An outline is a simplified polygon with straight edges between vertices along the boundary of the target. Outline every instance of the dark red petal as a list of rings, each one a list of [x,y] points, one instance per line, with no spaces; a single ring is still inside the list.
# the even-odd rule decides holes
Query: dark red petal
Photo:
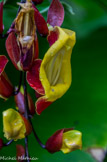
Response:
[[[8,37],[6,41],[6,49],[9,56],[12,62],[16,68],[17,69],[18,69],[17,64],[19,62],[20,58],[20,53],[19,46],[18,46],[16,37],[14,33],[12,32],[11,32]]]
[[[37,100],[36,105],[36,111],[39,116],[42,112],[43,111],[49,106],[51,106],[49,105],[53,103],[52,102],[48,101],[43,97],[41,97]]]
[[[30,69],[32,65],[34,60],[34,56],[33,45],[29,48],[31,49],[27,49],[26,47],[26,53],[21,52],[21,66],[24,71],[26,71]],[[23,51],[23,50],[22,49],[22,51]]]
[[[3,141],[0,137],[0,149],[2,149],[3,145]]]
[[[4,70],[5,67],[8,62],[8,60],[6,56],[2,55],[0,55],[0,76]]]
[[[53,27],[56,26],[61,26],[63,22],[64,18],[64,9],[62,5],[59,0],[52,0],[52,2],[48,11],[48,14],[47,23],[53,26]]]
[[[44,89],[39,78],[39,71],[42,60],[38,59],[36,60],[35,60],[31,69],[29,69],[31,70],[27,72],[27,80],[29,84],[33,89],[39,93],[44,95],[45,94]]]
[[[35,90],[35,94],[37,99],[43,96],[44,95],[42,95],[36,91]]]
[[[30,123],[25,117],[20,114],[20,115],[22,118],[24,122],[26,129],[26,136],[30,134],[32,130],[32,127]]]
[[[23,159],[25,156],[25,148],[21,145],[16,145],[16,157],[18,162],[22,162],[24,160],[21,160],[21,156]]]
[[[59,35],[59,34],[58,30],[54,31],[50,31],[48,36],[47,39],[49,43],[50,46],[54,44],[56,40],[57,42]]]
[[[75,129],[73,128],[65,128],[64,131],[65,132],[70,131]]]
[[[40,4],[44,1],[42,0],[32,0],[36,5],[39,4]]]
[[[0,34],[2,34],[3,30],[3,2],[0,2]]]
[[[35,55],[34,59],[37,59],[39,56],[39,49],[38,40],[37,35],[34,41],[34,51]]]
[[[63,133],[64,129],[62,129],[57,131],[47,140],[46,144],[46,148],[50,153],[54,153],[55,152],[60,151],[61,147],[62,147],[62,143]]]
[[[34,13],[35,23],[38,31],[41,36],[47,36],[48,34],[48,29],[47,24],[45,20],[36,7],[33,5],[34,11]]]
[[[5,72],[3,72],[0,77],[0,93],[1,97],[5,98],[9,98],[12,94],[14,90],[14,89],[7,76]]]

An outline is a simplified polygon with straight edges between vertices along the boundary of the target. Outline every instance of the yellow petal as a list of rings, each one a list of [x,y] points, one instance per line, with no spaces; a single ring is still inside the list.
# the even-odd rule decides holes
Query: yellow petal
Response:
[[[3,127],[4,135],[8,140],[13,139],[15,140],[25,138],[26,128],[23,120],[18,112],[13,109],[9,108],[11,109],[9,109],[3,112]]]
[[[61,150],[63,153],[68,153],[78,149],[81,149],[82,147],[82,133],[76,130],[73,130],[63,133],[63,142]]]
[[[52,102],[64,95],[65,92],[67,91],[71,84],[72,79],[71,78],[71,64],[70,62],[72,50],[75,43],[75,32],[65,29],[61,29],[60,27],[56,27],[52,30],[57,31],[58,31],[59,35],[59,37],[57,41],[52,45],[46,53],[41,64],[40,71],[40,79],[45,91],[45,97],[48,101],[52,101]]]

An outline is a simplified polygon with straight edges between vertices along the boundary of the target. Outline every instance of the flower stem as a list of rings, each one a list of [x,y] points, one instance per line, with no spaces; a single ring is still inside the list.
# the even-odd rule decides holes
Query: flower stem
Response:
[[[32,130],[35,137],[40,146],[44,149],[45,149],[45,145],[42,143],[37,134],[33,126],[31,119],[29,119],[30,123],[32,126]]]
[[[24,72],[24,86],[23,84],[24,92],[24,98],[25,112],[25,118],[28,119],[29,119],[29,113],[28,102],[27,93],[27,89],[26,76],[26,72]],[[28,147],[28,138],[26,135],[25,140],[25,154],[27,158],[26,161],[29,162],[30,162],[29,158]]]
[[[8,142],[2,145],[6,146],[10,145],[13,141],[13,139]]]
[[[21,70],[20,75],[20,76],[18,88],[15,92],[14,90],[13,96],[18,94],[20,90],[22,81],[22,76],[23,74]]]

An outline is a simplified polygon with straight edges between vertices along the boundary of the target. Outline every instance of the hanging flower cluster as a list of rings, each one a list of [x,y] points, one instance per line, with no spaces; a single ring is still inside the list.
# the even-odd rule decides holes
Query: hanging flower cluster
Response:
[[[15,101],[17,110],[10,108],[3,112],[3,127],[4,137],[8,140],[10,140],[6,145],[0,137],[0,149],[5,146],[9,144],[14,140],[25,138],[25,148],[21,145],[16,145],[17,155],[16,154],[18,160],[18,156],[25,156],[29,157],[28,153],[27,143],[28,141],[27,137],[32,131],[41,147],[47,149],[49,153],[54,153],[61,150],[64,153],[68,153],[75,150],[82,148],[82,133],[72,128],[66,129],[64,128],[57,131],[48,139],[45,145],[42,144],[35,131],[32,122],[32,116],[36,113],[40,115],[47,107],[55,101],[63,96],[69,88],[71,84],[72,80],[71,69],[71,58],[72,50],[76,42],[75,37],[75,32],[67,29],[61,28],[64,18],[64,8],[59,0],[52,0],[51,4],[48,11],[47,22],[45,20],[38,10],[35,5],[41,4],[43,0],[27,0],[23,3],[16,3],[19,5],[20,9],[16,17],[6,35],[7,36],[6,43],[6,49],[9,57],[16,69],[20,71],[21,76],[19,86],[14,88],[12,84],[9,80],[4,70],[8,60],[5,55],[0,55],[0,95],[4,100],[13,95]],[[38,43],[37,32],[42,36],[47,38],[50,47],[44,55],[43,60],[39,59],[39,50]],[[30,87],[34,89],[36,94],[37,100],[34,106],[33,100],[27,91],[27,85],[26,80],[30,86]],[[2,39],[3,33],[3,1],[0,4],[0,35]],[[24,83],[21,87],[22,78]],[[24,74],[24,77],[21,75]]]

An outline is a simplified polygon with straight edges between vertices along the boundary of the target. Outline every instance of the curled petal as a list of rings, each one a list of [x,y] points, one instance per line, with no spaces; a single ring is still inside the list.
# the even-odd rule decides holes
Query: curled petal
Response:
[[[23,161],[20,159],[25,157],[25,148],[21,145],[16,145],[16,157],[18,162],[19,162]]]
[[[0,55],[0,76],[4,70],[6,65],[7,65],[8,61],[7,57],[3,55]]]
[[[62,5],[59,0],[52,0],[52,2],[48,11],[48,14],[47,23],[54,27],[55,26],[61,26],[63,22],[64,18],[64,9]]]
[[[12,62],[16,68],[18,70],[22,68],[20,67],[18,67],[18,63],[20,59],[20,51],[19,46],[18,46],[16,37],[14,33],[15,32],[11,32],[8,37],[6,41],[6,49],[10,58]]]
[[[42,60],[38,59],[36,60],[35,60],[31,69],[29,69],[31,70],[27,72],[27,80],[29,84],[33,89],[39,93],[44,95],[44,91],[43,87],[39,78],[39,73],[40,67]]]
[[[5,99],[9,98],[12,94],[14,90],[14,89],[6,74],[7,73],[3,72],[0,77],[0,97],[4,99]]]
[[[3,145],[3,141],[0,137],[0,149],[2,149]]]
[[[46,145],[46,149],[51,153],[53,153],[59,151],[62,146],[62,141],[63,133],[64,129],[62,129],[57,131],[47,140]]]
[[[48,29],[47,24],[44,18],[43,17],[34,5],[33,4],[34,12],[34,16],[37,29],[40,35],[45,36],[49,35],[48,34]]]
[[[3,30],[3,2],[0,2],[0,34],[2,34]]]
[[[8,140],[13,139],[15,140],[25,138],[26,130],[25,124],[22,118],[18,112],[13,109],[9,109],[3,112],[3,127],[4,135]]]
[[[49,105],[53,103],[49,101],[47,101],[45,97],[40,97],[36,102],[36,111],[39,116],[42,112],[44,110],[49,106],[51,106]]]

